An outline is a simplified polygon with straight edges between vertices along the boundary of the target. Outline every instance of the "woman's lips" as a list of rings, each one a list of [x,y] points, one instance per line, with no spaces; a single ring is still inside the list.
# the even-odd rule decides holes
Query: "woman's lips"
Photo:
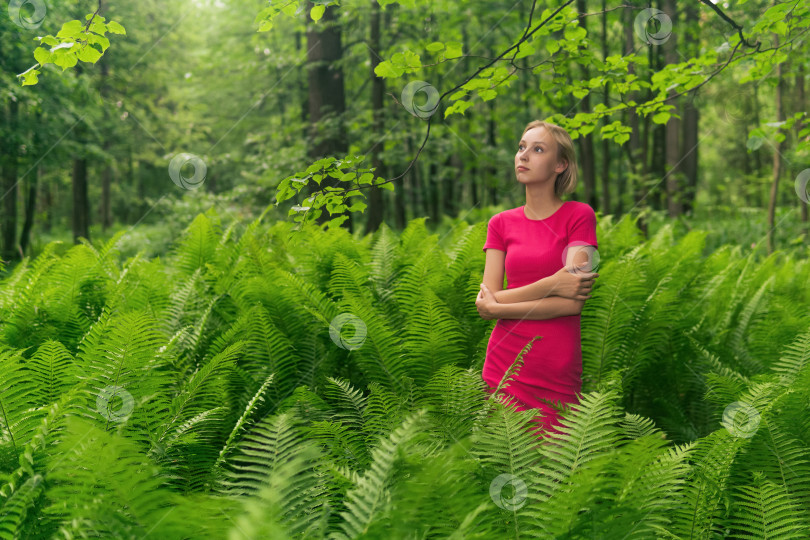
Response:
[[[516,169],[519,171],[526,171],[530,169],[521,166]]]

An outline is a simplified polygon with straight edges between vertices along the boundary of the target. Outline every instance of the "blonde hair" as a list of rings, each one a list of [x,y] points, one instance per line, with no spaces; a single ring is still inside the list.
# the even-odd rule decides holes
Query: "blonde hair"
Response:
[[[572,193],[575,189],[577,182],[577,174],[578,170],[573,142],[569,134],[564,128],[546,121],[539,120],[535,120],[528,123],[523,132],[522,136],[529,130],[536,127],[544,127],[547,131],[557,143],[557,159],[567,161],[568,165],[564,171],[558,174],[555,183],[555,193],[559,197],[566,193]]]

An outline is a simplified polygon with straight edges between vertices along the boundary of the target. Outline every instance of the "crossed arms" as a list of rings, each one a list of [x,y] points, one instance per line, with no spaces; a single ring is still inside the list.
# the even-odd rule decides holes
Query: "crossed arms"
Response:
[[[590,263],[595,248],[591,246],[578,246],[569,250],[565,267],[560,269],[557,273],[524,286],[511,289],[503,289],[503,281],[505,264],[505,251],[490,248],[486,249],[486,262],[481,290],[476,300],[476,306],[483,319],[518,319],[543,320],[564,316],[579,315],[586,300],[589,296],[593,281],[599,275],[591,272]],[[569,270],[575,266],[581,266],[576,273]]]

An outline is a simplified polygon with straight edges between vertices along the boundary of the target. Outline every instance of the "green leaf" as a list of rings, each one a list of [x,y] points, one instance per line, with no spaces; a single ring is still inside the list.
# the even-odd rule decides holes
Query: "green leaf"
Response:
[[[112,33],[126,35],[126,31],[124,27],[119,23],[114,21],[110,21],[107,26],[107,30]]]
[[[446,45],[445,58],[449,59],[461,57],[463,55],[462,48],[462,43],[453,41],[451,41],[444,44]]]
[[[764,138],[756,136],[752,136],[746,141],[746,146],[749,151],[753,151],[758,149],[763,145]]]
[[[497,92],[493,89],[484,89],[478,91],[478,95],[483,101],[487,101],[492,99],[496,97],[497,96]]]
[[[102,53],[93,47],[87,44],[78,54],[78,59],[84,62],[95,63],[102,57]]]
[[[657,124],[666,124],[668,121],[671,115],[669,112],[659,112],[653,116],[653,122]]]
[[[550,54],[554,54],[556,52],[560,49],[560,47],[559,43],[555,40],[551,40],[546,42],[545,46],[547,50]]]
[[[579,42],[587,35],[587,31],[580,26],[576,25],[569,25],[565,27],[564,34],[566,40],[569,41]]]
[[[56,37],[61,37],[68,38],[73,37],[80,33],[83,27],[81,22],[78,20],[74,20],[64,23]]]
[[[295,16],[295,15],[298,10],[299,6],[299,1],[289,1],[281,8],[281,12],[282,12],[286,15],[291,17]]]
[[[109,47],[110,43],[106,37],[94,34],[88,35],[88,44],[98,44],[101,48],[102,52],[105,51]]]
[[[89,31],[100,35],[104,35],[107,31],[107,27],[104,23],[99,21],[96,18],[91,24]]]
[[[396,78],[401,76],[404,72],[404,70],[395,68],[390,61],[382,61],[375,67],[374,71],[377,76],[383,78]]]
[[[572,91],[572,96],[573,94],[576,98],[581,99],[585,97],[589,93],[587,89],[581,88],[577,88]]]
[[[357,200],[348,208],[352,212],[358,211],[360,212],[364,211],[367,206],[365,202],[361,200]]]
[[[35,59],[42,65],[43,65],[49,62],[51,57],[51,53],[47,50],[41,47],[35,48],[34,55]]]
[[[33,70],[29,70],[22,74],[23,79],[22,86],[31,85],[36,85],[38,82],[38,74],[41,72],[35,69]]]
[[[53,46],[57,45],[59,42],[56,38],[50,35],[48,35],[40,39],[41,44]]]
[[[459,113],[463,115],[467,109],[473,105],[473,103],[469,101],[457,101],[445,110],[444,118],[454,113]]]
[[[75,53],[66,53],[62,54],[55,54],[52,62],[58,66],[62,67],[63,71],[68,68],[76,65],[78,60]]]
[[[434,42],[426,46],[426,49],[431,52],[437,52],[443,50],[445,47],[444,43],[440,42]]]
[[[535,53],[535,47],[533,43],[523,42],[519,47],[518,53],[515,56],[516,60],[524,57],[529,56]]]
[[[325,5],[316,5],[311,8],[310,15],[313,21],[319,21],[322,17],[325,11]]]

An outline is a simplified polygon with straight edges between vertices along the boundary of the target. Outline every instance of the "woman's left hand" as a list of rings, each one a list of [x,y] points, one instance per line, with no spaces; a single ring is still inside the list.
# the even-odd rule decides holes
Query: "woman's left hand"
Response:
[[[498,318],[497,309],[498,303],[494,295],[483,282],[480,287],[480,290],[475,303],[480,316],[484,319],[489,320]]]

